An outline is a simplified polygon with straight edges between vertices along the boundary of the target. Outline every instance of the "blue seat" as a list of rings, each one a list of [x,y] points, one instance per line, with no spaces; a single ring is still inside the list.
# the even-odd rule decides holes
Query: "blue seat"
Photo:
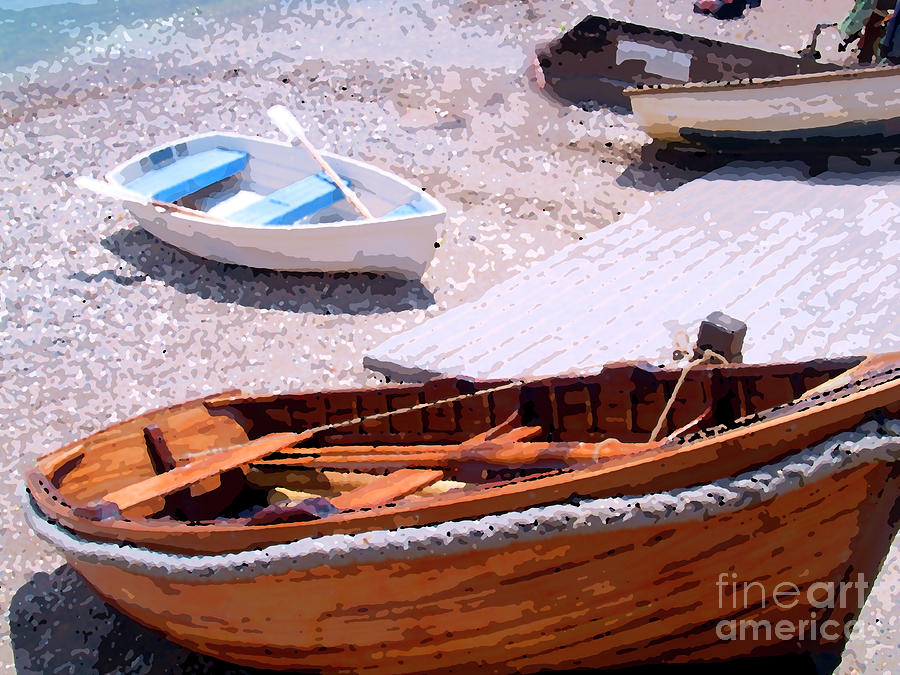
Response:
[[[160,168],[154,169],[127,184],[127,188],[144,195],[163,202],[171,202],[236,174],[246,166],[248,153],[218,148],[186,156]]]
[[[415,215],[423,212],[423,210],[420,206],[413,202],[409,202],[396,208],[382,217],[388,218],[401,217]]]
[[[229,220],[247,224],[263,224],[272,225],[289,224],[329,206],[343,198],[343,193],[323,172],[306,178],[273,192],[263,199],[248,206],[230,215]],[[345,186],[349,183],[344,178]]]

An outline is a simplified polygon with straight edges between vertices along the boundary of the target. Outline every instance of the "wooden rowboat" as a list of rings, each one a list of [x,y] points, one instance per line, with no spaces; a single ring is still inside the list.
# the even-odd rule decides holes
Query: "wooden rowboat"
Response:
[[[107,600],[135,619],[198,651],[247,665],[340,671],[413,672],[483,666],[500,671],[726,658],[751,651],[796,649],[777,638],[732,642],[716,637],[717,621],[745,616],[754,608],[724,608],[716,603],[717,575],[727,572],[731,581],[793,582],[801,588],[860,572],[874,578],[895,528],[889,514],[898,496],[900,443],[885,430],[900,410],[900,355],[765,365],[699,366],[686,371],[635,364],[612,365],[598,375],[520,382],[445,380],[375,389],[267,396],[220,395],[142,415],[45,456],[27,478],[29,520]],[[761,618],[804,618],[811,605],[802,601],[789,610],[757,607]],[[841,622],[855,614],[865,595],[841,611]]]
[[[662,141],[687,141],[713,146],[731,147],[760,142],[808,141],[818,139],[837,141],[849,137],[860,143],[867,139],[876,145],[900,138],[900,67],[879,66],[828,72],[709,83],[666,84],[645,88],[629,88],[625,90],[637,119],[648,134]]]
[[[401,177],[360,161],[287,143],[219,131],[179,139],[135,156],[108,172],[105,182],[82,179],[79,185],[122,199],[144,229],[159,238],[187,252],[221,262],[271,269],[301,271],[359,271],[384,272],[418,278],[434,255],[436,228],[446,214],[439,202]],[[319,159],[337,174],[337,183],[324,171]],[[367,217],[361,217],[355,206],[360,199]]]

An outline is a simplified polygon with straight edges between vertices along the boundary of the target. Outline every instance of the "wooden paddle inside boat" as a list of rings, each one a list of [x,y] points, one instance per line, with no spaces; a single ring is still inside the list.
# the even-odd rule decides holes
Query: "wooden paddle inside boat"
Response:
[[[106,494],[97,505],[102,512],[107,505],[116,507],[120,512],[147,502],[190,487],[202,480],[241,466],[272,453],[299,443],[312,435],[310,434],[279,433],[269,435],[241,445],[224,448],[186,464]]]
[[[43,513],[91,539],[128,541],[152,548],[189,553],[237,551],[304,537],[435,523],[586,497],[665,490],[720,478],[763,464],[850,427],[880,411],[896,412],[900,406],[900,382],[896,353],[868,361],[856,358],[787,364],[694,367],[668,407],[681,370],[618,363],[593,376],[550,378],[527,382],[473,382],[454,378],[374,389],[255,397],[219,396],[188,405],[199,430],[215,426],[230,440],[241,430],[242,442],[211,443],[200,451],[194,430],[167,423],[177,408],[158,411],[92,436],[79,444],[77,467],[71,467],[71,447],[48,456],[27,480],[30,491]],[[280,473],[330,474],[367,478],[346,492],[312,491],[313,496],[266,506],[267,491],[244,480],[240,493],[225,507],[187,521],[174,517],[167,495],[191,501],[201,482],[221,481],[228,475],[244,478],[251,465],[272,484]],[[157,424],[177,466],[158,474],[145,433],[148,424]],[[103,460],[110,454],[121,458],[126,472],[113,474]],[[666,409],[662,442],[646,441]],[[456,481],[449,491],[424,493],[436,481]],[[216,483],[204,491],[225,490]]]

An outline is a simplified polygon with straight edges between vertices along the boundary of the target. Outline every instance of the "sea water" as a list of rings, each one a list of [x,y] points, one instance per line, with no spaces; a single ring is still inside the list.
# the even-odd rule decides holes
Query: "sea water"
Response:
[[[360,60],[380,62],[396,59],[412,62],[424,59],[450,67],[500,68],[519,72],[528,56],[514,33],[498,47],[494,27],[482,25],[466,11],[455,17],[456,0],[437,1],[433,18],[424,13],[419,0],[0,0],[0,109],[20,106],[37,96],[68,95],[175,78],[220,77],[227,71],[257,70],[261,63],[288,70],[297,62],[311,58],[335,64]],[[470,24],[461,36],[455,26],[461,19]],[[511,6],[511,22],[524,10]]]
[[[28,71],[36,64],[62,62],[76,54],[88,53],[93,50],[105,52],[132,39],[133,30],[152,31],[155,26],[177,25],[188,33],[201,30],[211,20],[258,11],[268,3],[259,0],[0,0],[0,77]]]

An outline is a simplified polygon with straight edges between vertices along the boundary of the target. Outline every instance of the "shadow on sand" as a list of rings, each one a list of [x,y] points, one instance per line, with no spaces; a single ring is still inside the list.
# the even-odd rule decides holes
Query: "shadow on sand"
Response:
[[[141,626],[101,601],[70,566],[63,565],[50,574],[38,573],[18,590],[12,600],[9,612],[10,630],[16,668],[19,673],[76,672],[81,673],[224,673],[233,675],[269,672],[243,668],[192,652],[168,641],[160,635]],[[744,659],[722,664],[671,666],[653,666],[614,671],[620,675],[713,675],[725,670],[733,674],[769,672],[790,672],[797,675],[831,673],[838,663],[834,656],[812,657],[806,653],[783,657]]]
[[[252,672],[190,651],[172,643],[121,614],[101,601],[77,573],[69,565],[63,565],[50,574],[38,573],[18,590],[12,600],[9,611],[10,633],[17,673],[43,673],[60,672],[83,673],[248,673]]]
[[[790,167],[807,178],[814,178],[827,171],[835,171],[847,174],[861,174],[875,172],[896,172],[900,159],[897,143],[885,143],[880,147],[844,141],[829,143],[802,142],[786,143],[749,143],[732,147],[711,148],[696,144],[653,141],[642,148],[640,158],[629,165],[616,181],[621,186],[648,190],[673,189],[684,183],[684,172],[688,172],[690,178],[696,178],[735,162],[756,164],[760,166],[781,166]],[[666,180],[681,176],[681,181],[672,181],[670,186],[666,188]]]
[[[126,286],[141,282],[148,277],[162,282],[181,292],[224,303],[234,303],[253,308],[324,314],[374,314],[426,308],[434,303],[434,296],[420,281],[372,273],[293,273],[258,269],[212,261],[191,255],[163,242],[140,228],[123,228],[104,238],[101,243],[107,249],[134,267],[140,275],[125,275],[110,271],[93,274],[78,272],[72,277],[87,283],[107,279]]]

